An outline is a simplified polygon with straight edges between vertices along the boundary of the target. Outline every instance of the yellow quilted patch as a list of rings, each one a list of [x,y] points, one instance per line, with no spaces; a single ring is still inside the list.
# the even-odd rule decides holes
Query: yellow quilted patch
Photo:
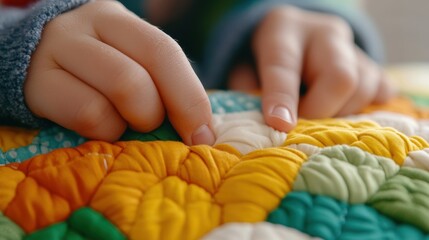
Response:
[[[16,148],[28,145],[32,142],[33,138],[40,132],[36,130],[30,130],[21,128],[13,127],[0,126],[0,149],[4,152],[14,148]]]
[[[146,239],[152,240],[195,239],[313,239],[424,239],[429,237],[429,225],[426,220],[429,215],[429,140],[429,111],[414,107],[407,99],[396,99],[386,105],[369,107],[359,114],[333,119],[300,120],[291,132],[281,133],[264,124],[260,99],[254,96],[226,91],[210,96],[214,117],[213,127],[216,138],[215,146],[185,146],[167,122],[153,132],[143,134],[127,130],[120,142],[112,143],[86,140],[67,130],[57,127],[43,129],[38,133],[18,129],[0,128],[2,149],[0,156],[0,239],[56,240],[67,239],[101,239],[105,240]]]
[[[360,148],[365,151],[380,156],[391,158],[399,165],[402,165],[409,152],[420,150],[428,147],[429,145],[422,137],[416,136],[409,137],[392,128],[386,127],[381,127],[376,123],[367,121],[357,122],[345,121],[347,120],[338,121],[338,119],[325,119],[312,121],[300,120],[296,128],[288,134],[285,144],[287,146],[293,144],[308,144],[320,147],[325,147],[343,144]]]
[[[179,142],[144,142],[130,141],[111,144],[100,142],[88,142],[76,148],[62,149],[30,159],[21,164],[0,167],[0,183],[10,187],[7,197],[0,199],[0,206],[7,206],[4,211],[5,215],[18,224],[28,233],[35,230],[66,219],[69,214],[79,208],[88,205],[101,213],[132,239],[171,239],[175,236],[187,236],[182,239],[197,239],[222,223],[239,221],[250,222],[263,221],[267,215],[292,188],[292,184],[306,155],[296,150],[288,148],[269,148],[244,155],[234,154],[208,146],[187,146]],[[16,198],[11,197],[16,185]]]
[[[1,188],[0,195],[0,211],[4,211],[6,207],[12,200],[15,196],[15,190],[17,186],[25,177],[24,173],[20,171],[13,169],[12,166],[10,167],[1,167],[0,170],[0,190]],[[6,176],[4,177],[1,176]]]

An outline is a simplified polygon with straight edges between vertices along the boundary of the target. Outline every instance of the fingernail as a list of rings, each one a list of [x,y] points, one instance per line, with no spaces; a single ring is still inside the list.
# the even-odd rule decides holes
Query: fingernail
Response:
[[[286,107],[279,105],[272,110],[271,115],[272,116],[280,119],[286,122],[291,123],[293,122],[292,117],[290,112]]]
[[[215,141],[215,138],[213,133],[209,127],[205,124],[201,126],[192,134],[192,145],[205,144],[209,145],[213,145]]]

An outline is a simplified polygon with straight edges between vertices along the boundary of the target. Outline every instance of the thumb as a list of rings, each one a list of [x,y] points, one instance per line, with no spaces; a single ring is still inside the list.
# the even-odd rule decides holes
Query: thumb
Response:
[[[212,112],[208,96],[202,87],[197,87],[195,88],[181,93],[182,97],[169,98],[170,100],[166,105],[167,112],[170,121],[183,140],[188,145],[193,145],[202,144],[213,145],[215,141],[215,137],[211,127]]]

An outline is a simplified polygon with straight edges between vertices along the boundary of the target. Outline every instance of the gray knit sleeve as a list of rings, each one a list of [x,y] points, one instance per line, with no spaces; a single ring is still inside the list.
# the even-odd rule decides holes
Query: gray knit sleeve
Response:
[[[30,7],[25,9],[19,9],[0,7],[0,121],[13,121],[31,127],[38,127],[44,124],[45,121],[34,116],[27,107],[24,100],[23,86],[31,59],[31,55],[35,50],[41,38],[42,32],[45,24],[60,14],[77,7],[89,1],[90,0],[43,0]]]

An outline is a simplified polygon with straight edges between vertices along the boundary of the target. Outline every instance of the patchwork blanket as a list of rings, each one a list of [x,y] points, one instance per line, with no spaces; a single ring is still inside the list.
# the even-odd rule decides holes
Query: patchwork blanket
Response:
[[[429,239],[429,111],[424,107],[427,103],[421,93],[399,97],[384,105],[368,107],[361,113],[343,118],[307,120],[301,119],[296,127],[287,134],[276,131],[264,124],[260,109],[259,96],[234,92],[209,92],[214,114],[214,130],[217,138],[215,146],[185,146],[169,123],[165,122],[159,129],[147,134],[127,131],[119,142],[113,143],[86,140],[72,132],[56,126],[37,130],[0,126],[0,239],[39,239],[43,240],[82,239],[118,240],[123,239],[222,239],[271,239]]]

